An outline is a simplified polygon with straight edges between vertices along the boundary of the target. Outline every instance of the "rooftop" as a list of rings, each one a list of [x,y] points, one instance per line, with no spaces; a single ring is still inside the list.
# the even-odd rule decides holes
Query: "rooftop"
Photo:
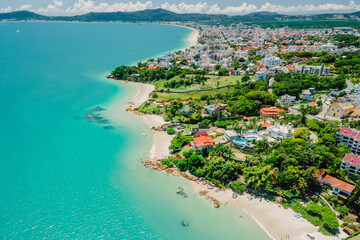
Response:
[[[343,134],[344,134],[348,136],[351,136],[358,140],[360,139],[360,132],[355,130],[355,129],[341,127],[339,131],[337,132]]]
[[[350,164],[359,166],[360,164],[360,156],[352,154],[346,154],[344,158],[343,157],[343,162],[345,162],[350,163]]]
[[[345,191],[351,193],[355,188],[355,186],[351,184],[345,182],[341,180],[336,178],[329,175],[326,175],[323,180],[328,183],[332,185],[332,187],[336,187],[337,188],[341,191]]]
[[[214,140],[210,137],[206,136],[202,136],[200,137],[194,138],[194,141],[197,149],[198,148],[204,146],[209,146],[214,145]]]

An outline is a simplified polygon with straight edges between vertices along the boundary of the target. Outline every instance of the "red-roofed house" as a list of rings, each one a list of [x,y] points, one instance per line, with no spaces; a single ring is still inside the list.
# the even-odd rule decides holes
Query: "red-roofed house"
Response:
[[[192,145],[194,149],[201,150],[210,146],[214,145],[214,141],[211,137],[207,136],[203,136],[195,138],[194,137],[194,141],[190,144]]]
[[[318,106],[318,103],[316,102],[311,102],[307,104],[310,106]]]
[[[264,108],[260,109],[261,117],[266,118],[277,118],[279,114],[279,113],[284,112],[285,112],[285,110],[274,107],[269,107],[271,108]]]
[[[360,155],[360,131],[358,131],[354,129],[341,127],[339,131],[336,133],[337,137],[337,140],[341,142],[346,143],[353,153]]]
[[[346,154],[342,161],[341,165],[341,169],[343,169],[347,171],[348,175],[352,176],[355,174],[359,174],[360,176],[360,156],[352,154]]]
[[[355,188],[355,186],[351,184],[345,182],[341,180],[336,178],[329,175],[326,175],[323,179],[325,184],[331,187],[334,194],[338,195],[338,196],[343,198],[346,199],[349,197]]]

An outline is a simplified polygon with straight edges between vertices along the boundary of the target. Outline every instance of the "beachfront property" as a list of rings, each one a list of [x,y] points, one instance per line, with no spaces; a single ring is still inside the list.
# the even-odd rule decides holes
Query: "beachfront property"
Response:
[[[302,101],[305,102],[312,101],[314,100],[314,96],[315,90],[314,88],[310,88],[306,90],[303,90],[302,93]]]
[[[353,191],[354,191],[355,187],[354,185],[348,183],[336,178],[329,175],[326,175],[323,179],[324,184],[332,188],[332,192],[339,197],[344,199],[348,199]]]
[[[214,141],[211,137],[207,136],[199,136],[201,137],[196,137],[193,142],[191,142],[192,147],[197,150],[201,151],[206,148],[210,146],[214,145]]]
[[[278,101],[283,105],[294,105],[292,104],[296,103],[296,98],[295,96],[291,96],[287,94],[284,95],[280,97],[282,98]]]
[[[240,135],[239,133],[234,130],[226,130],[224,133],[225,138],[230,141],[231,141],[239,137]]]
[[[349,176],[353,177],[356,174],[360,175],[360,157],[359,155],[351,154],[346,154],[344,158],[342,159],[341,168],[345,170]]]
[[[280,113],[284,113],[285,111],[284,109],[280,109],[275,107],[272,107],[268,108],[261,108],[260,111],[260,116],[263,118],[278,118]]]
[[[354,129],[349,128],[341,127],[339,131],[336,133],[337,137],[337,141],[340,142],[346,143],[353,153],[360,155],[360,131],[358,131]]]
[[[204,109],[207,113],[211,114],[215,114],[218,113],[223,110],[227,107],[229,106],[227,104],[223,104],[219,103],[220,104],[214,104],[205,106]]]
[[[210,130],[210,127],[206,125],[203,125],[199,124],[198,127],[194,128],[191,128],[190,133],[191,135],[197,133],[202,132],[206,132],[207,134]]]
[[[189,116],[191,114],[192,110],[192,108],[188,105],[183,106],[180,110],[179,110],[181,114],[185,116]]]

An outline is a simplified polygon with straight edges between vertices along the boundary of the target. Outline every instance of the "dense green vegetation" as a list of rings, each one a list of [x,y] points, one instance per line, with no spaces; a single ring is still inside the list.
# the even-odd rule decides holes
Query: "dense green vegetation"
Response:
[[[346,81],[347,77],[344,75],[340,75],[334,78],[332,77],[321,77],[317,75],[310,75],[295,73],[280,73],[275,75],[275,81],[272,87],[274,94],[279,96],[287,94],[294,96],[299,97],[303,89],[314,88],[318,91],[333,89],[342,89],[346,87]]]
[[[282,205],[286,208],[292,208],[296,212],[301,214],[303,218],[311,223],[316,226],[320,226],[319,231],[326,235],[332,235],[336,234],[336,230],[339,226],[337,218],[334,212],[330,208],[326,206],[322,206],[315,202],[311,201],[305,206],[301,204],[298,200],[292,200],[290,201],[285,201]]]
[[[333,40],[339,42],[338,47],[340,47],[340,48],[353,46],[356,47],[360,47],[360,41],[359,37],[355,36],[356,35],[342,34],[338,34],[333,37]]]

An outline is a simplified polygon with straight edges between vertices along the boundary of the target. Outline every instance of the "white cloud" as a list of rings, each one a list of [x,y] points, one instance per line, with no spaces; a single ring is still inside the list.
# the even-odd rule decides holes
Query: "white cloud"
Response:
[[[152,8],[152,3],[153,2],[149,1],[142,3],[138,1],[134,3],[130,1],[131,2],[123,3],[125,2],[120,2],[112,4],[105,3],[103,2],[96,5],[94,1],[90,0],[86,1],[87,0],[78,0],[78,2],[75,2],[73,6],[66,9],[66,12],[71,13],[75,13],[96,12],[111,12],[122,11],[126,12],[143,10]]]
[[[12,8],[10,7],[6,7],[4,8],[0,8],[0,13],[2,13],[11,12],[12,10]]]
[[[30,10],[32,7],[32,5],[28,4],[24,5],[22,5],[18,8],[16,9],[17,11]]]
[[[62,0],[53,0],[53,3],[45,7],[35,8],[28,4],[17,8],[14,10],[29,10],[40,13],[67,14],[80,14],[90,12],[112,12],[121,11],[125,12],[145,10],[145,9],[160,8],[166,9],[178,13],[197,13],[220,14],[227,14],[231,15],[240,14],[244,14],[261,11],[266,11],[291,14],[325,12],[343,12],[360,11],[360,4],[355,3],[355,0],[351,0],[347,3],[340,4],[334,3],[316,4],[296,5],[286,6],[274,4],[267,2],[260,6],[245,2],[236,6],[228,6],[224,8],[220,8],[218,4],[209,5],[207,2],[200,2],[192,4],[188,4],[183,2],[177,4],[166,2],[160,5],[154,6],[152,1],[140,2],[117,2],[110,4],[106,2],[102,2],[97,4],[92,0],[78,0],[71,6],[65,8]],[[11,7],[0,8],[0,12],[9,12],[13,10]]]

